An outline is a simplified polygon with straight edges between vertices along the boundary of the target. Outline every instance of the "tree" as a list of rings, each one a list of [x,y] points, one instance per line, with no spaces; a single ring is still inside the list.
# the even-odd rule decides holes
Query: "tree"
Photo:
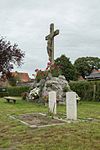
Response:
[[[76,69],[80,76],[81,75],[84,79],[86,75],[89,75],[94,67],[97,69],[99,69],[100,67],[100,58],[96,57],[80,57],[82,58],[78,58],[74,63],[74,65]]]
[[[21,49],[19,49],[17,44],[11,45],[12,44],[8,41],[7,41],[3,38],[1,38],[0,41],[0,72],[2,73],[6,72],[5,73],[9,71],[10,71],[10,69],[14,66],[11,64],[14,64],[18,66],[20,66],[22,63],[22,61],[24,57],[24,52],[21,51]]]
[[[69,57],[68,59],[65,55],[61,55],[61,57],[60,57],[55,60],[55,64],[59,65],[61,70],[61,74],[65,76],[65,77],[68,81],[71,80],[75,80],[76,76],[76,72],[74,67],[69,59]]]

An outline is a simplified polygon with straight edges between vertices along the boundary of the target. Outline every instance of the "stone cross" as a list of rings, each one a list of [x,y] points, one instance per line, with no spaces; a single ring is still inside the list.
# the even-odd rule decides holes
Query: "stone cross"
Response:
[[[45,37],[45,40],[47,40],[47,52],[49,57],[49,61],[52,63],[50,64],[54,64],[54,37],[59,34],[59,30],[55,30],[54,32],[54,24],[52,24],[54,23],[50,24],[50,34]]]

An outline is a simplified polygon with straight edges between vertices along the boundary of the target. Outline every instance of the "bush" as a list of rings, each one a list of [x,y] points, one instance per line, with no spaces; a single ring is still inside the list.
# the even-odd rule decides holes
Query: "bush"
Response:
[[[73,81],[69,83],[71,90],[75,91],[79,96],[80,98],[81,96],[81,100],[88,100],[86,101],[93,100],[100,101],[100,81]]]
[[[0,87],[0,97],[8,96],[8,93],[7,88],[3,87]]]
[[[8,96],[8,92],[3,93],[5,92],[0,92],[0,97]]]
[[[68,92],[69,90],[69,89],[66,85],[63,89],[63,92]]]
[[[8,78],[10,79],[8,80],[10,85],[12,86],[16,86],[16,79],[14,77],[10,77],[12,78]]]
[[[43,71],[39,70],[40,71],[37,71],[36,79],[38,83],[41,79],[46,79],[47,75],[48,77],[48,72],[47,71]]]
[[[38,83],[41,79],[46,79],[48,77],[49,73],[54,77],[58,77],[61,73],[61,70],[59,65],[55,64],[52,64],[52,66],[50,61],[47,65],[47,67],[44,71],[37,69],[35,69],[36,75],[36,79]]]
[[[25,86],[21,86],[19,87],[8,87],[8,92],[10,96],[21,96],[23,94],[21,93],[28,92],[29,91],[29,87]]]

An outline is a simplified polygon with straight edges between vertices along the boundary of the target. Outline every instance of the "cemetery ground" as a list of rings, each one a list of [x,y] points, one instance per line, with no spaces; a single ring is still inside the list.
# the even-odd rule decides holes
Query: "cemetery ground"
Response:
[[[48,112],[48,108],[46,106],[39,104],[23,101],[20,97],[16,104],[11,103],[7,103],[3,98],[0,98],[0,150],[99,150],[100,148],[100,102],[92,102],[80,101],[78,105],[78,118],[81,119],[92,118],[96,118],[93,120],[89,119],[88,121],[83,121],[71,123],[66,123],[62,125],[57,126],[53,126],[41,128],[31,128],[23,124],[17,120],[15,120],[9,117],[9,115],[13,116],[14,115],[26,114],[38,112],[46,113]],[[64,105],[58,105],[57,108],[58,115],[61,117],[65,116],[66,110]],[[97,119],[98,121],[94,120]]]

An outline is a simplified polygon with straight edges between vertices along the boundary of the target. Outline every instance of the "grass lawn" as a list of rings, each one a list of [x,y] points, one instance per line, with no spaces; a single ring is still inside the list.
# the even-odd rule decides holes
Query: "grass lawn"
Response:
[[[42,105],[32,103],[28,103],[19,99],[19,101],[15,104],[11,103],[7,103],[4,99],[0,98],[0,150],[100,150],[100,122],[88,122],[68,123],[64,124],[66,125],[48,127],[39,129],[33,129],[26,126],[22,124],[16,120],[14,120],[8,117],[8,115],[15,115],[27,113],[40,112],[46,112],[48,111],[47,107],[46,107]],[[93,118],[100,119],[100,103],[98,102],[80,102],[78,108],[78,118],[84,119],[85,118]],[[65,114],[65,106],[59,106],[57,107],[59,114],[59,115],[64,116]]]

